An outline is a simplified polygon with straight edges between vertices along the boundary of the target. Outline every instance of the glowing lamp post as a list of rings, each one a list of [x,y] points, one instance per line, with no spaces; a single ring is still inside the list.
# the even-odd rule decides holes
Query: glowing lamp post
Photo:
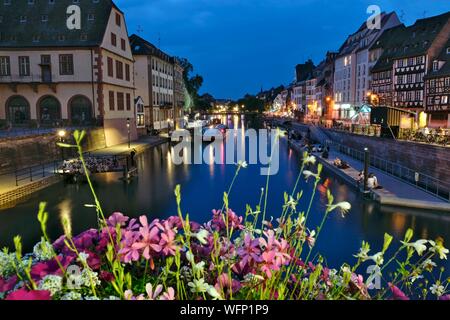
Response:
[[[131,147],[131,143],[130,130],[130,118],[127,118],[127,122],[126,124],[127,128],[128,140],[128,149],[132,148]]]
[[[62,143],[64,143],[64,139],[66,135],[66,130],[62,129],[58,131],[57,134],[59,138],[59,142]],[[61,155],[63,162],[64,160],[64,148],[61,148]]]

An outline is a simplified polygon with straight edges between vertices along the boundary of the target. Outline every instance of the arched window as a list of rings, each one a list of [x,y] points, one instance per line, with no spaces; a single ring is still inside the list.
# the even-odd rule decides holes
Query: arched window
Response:
[[[6,109],[8,120],[12,125],[21,125],[27,123],[30,119],[30,109],[28,101],[24,97],[20,96],[16,96],[9,99],[7,103]]]
[[[77,96],[71,99],[69,108],[70,108],[71,121],[73,125],[86,125],[92,122],[92,108],[90,100],[83,96]]]
[[[40,122],[44,124],[54,124],[54,122],[61,119],[61,109],[59,101],[55,98],[51,96],[47,96],[40,100],[39,105],[39,112]]]

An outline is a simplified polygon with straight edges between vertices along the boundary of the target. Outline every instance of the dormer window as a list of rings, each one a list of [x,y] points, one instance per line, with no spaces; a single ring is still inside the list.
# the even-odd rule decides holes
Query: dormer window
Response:
[[[40,40],[40,36],[39,35],[35,35],[35,37],[34,35],[32,41],[35,42],[39,42]]]
[[[30,5],[34,5],[35,4],[35,0],[28,0],[28,4]]]
[[[11,5],[11,0],[4,0],[4,5]]]
[[[89,14],[88,15],[88,21],[94,21],[95,19],[95,15],[91,13]]]
[[[433,60],[433,71],[438,71],[439,69],[439,61],[435,60],[434,62]]]
[[[65,36],[63,35],[59,35],[58,37],[58,41],[65,41]]]
[[[48,15],[41,15],[41,22],[48,22]]]
[[[27,21],[27,17],[25,16],[20,16],[20,23],[26,23]]]

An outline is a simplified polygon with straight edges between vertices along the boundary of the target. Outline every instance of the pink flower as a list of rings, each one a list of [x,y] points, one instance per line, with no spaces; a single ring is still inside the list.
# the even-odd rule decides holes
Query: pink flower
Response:
[[[152,227],[148,226],[147,216],[140,216],[140,222],[142,226],[139,230],[139,232],[141,239],[133,244],[131,245],[132,249],[137,250],[141,250],[143,256],[146,260],[150,260],[153,264],[153,259],[152,255],[161,251],[162,249],[159,243],[160,239],[159,238],[159,231],[156,226]]]
[[[442,296],[438,299],[441,301],[450,301],[450,294],[448,294],[446,295]]]
[[[156,286],[155,290],[153,292],[153,288],[152,284],[148,283],[146,286],[146,290],[148,297],[149,300],[156,300],[162,291],[163,290],[163,286],[161,285]]]
[[[122,226],[121,227],[125,226],[129,219],[128,217],[119,212],[115,212],[108,218],[107,222],[108,226],[115,228],[118,225]]]
[[[215,289],[219,292],[223,292],[227,298],[232,293],[234,294],[240,290],[241,286],[240,282],[236,280],[231,278],[228,274],[224,273],[218,277],[217,282],[215,285]]]
[[[270,278],[272,277],[272,271],[276,271],[280,270],[280,266],[277,264],[275,259],[276,253],[273,251],[267,251],[262,253],[263,264],[261,267],[261,271],[265,273],[266,273],[267,277]]]
[[[392,299],[395,300],[409,300],[409,298],[396,286],[391,283],[388,284],[390,288],[393,295]]]
[[[158,226],[162,232],[160,236],[161,238],[160,245],[162,249],[162,253],[167,256],[170,255],[175,256],[178,246],[176,245],[175,238],[176,234],[172,228],[167,220],[163,224],[159,224]]]
[[[169,301],[175,300],[175,293],[174,289],[170,287],[171,288],[168,288],[167,292],[163,293],[160,297],[159,300],[171,300]]]
[[[31,274],[32,278],[36,281],[41,279],[48,275],[62,275],[62,271],[59,266],[55,258],[48,261],[35,264],[31,269]],[[76,258],[72,256],[63,256],[65,257],[58,256],[58,260],[64,269],[65,271],[71,263]]]
[[[130,263],[132,261],[138,261],[140,257],[140,253],[139,249],[134,248],[133,245],[137,240],[139,236],[139,233],[134,231],[128,230],[129,231],[124,231],[123,236],[122,245],[122,249],[119,250],[119,254],[122,256],[122,260],[126,263]]]
[[[106,282],[112,282],[114,279],[114,275],[111,273],[107,271],[101,271],[100,274],[100,279]]]
[[[23,300],[21,301],[28,300],[51,300],[51,295],[50,291],[44,290],[40,290],[28,291],[24,288],[23,288],[11,293],[7,296],[5,300]]]
[[[279,271],[282,265],[287,265],[291,259],[291,256],[287,253],[289,249],[287,241],[284,239],[277,240],[275,237],[275,234],[273,230],[269,230],[264,232],[266,239],[262,238],[259,239],[260,246],[265,250],[262,255],[262,258],[264,263],[261,269],[270,278],[272,275],[272,271]]]
[[[251,235],[247,233],[244,238],[243,246],[237,249],[237,254],[240,256],[241,260],[239,263],[241,268],[245,268],[247,266],[251,266],[255,263],[261,262],[261,256],[260,258],[261,250],[259,244],[260,242],[256,239],[252,239]]]
[[[18,279],[16,275],[14,275],[8,279],[4,279],[0,277],[0,293],[8,292],[9,291],[13,289],[14,289]]]
[[[228,220],[228,229],[241,230],[245,227],[242,224],[244,218],[239,216],[229,208],[227,214],[223,214],[221,210],[213,210],[213,218],[210,224],[211,229],[219,232],[223,232],[227,230],[226,223]]]

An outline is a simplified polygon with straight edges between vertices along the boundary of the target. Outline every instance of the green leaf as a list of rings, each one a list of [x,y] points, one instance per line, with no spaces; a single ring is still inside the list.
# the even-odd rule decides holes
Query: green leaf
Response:
[[[405,242],[409,243],[411,240],[414,234],[414,231],[410,228],[409,228],[406,233],[405,235],[404,242]]]
[[[384,238],[383,253],[386,252],[386,251],[389,247],[393,239],[393,237],[387,233],[385,233]]]
[[[57,142],[59,143],[56,144],[60,147],[65,148],[74,148],[78,147],[76,145],[72,145],[64,143]]]

